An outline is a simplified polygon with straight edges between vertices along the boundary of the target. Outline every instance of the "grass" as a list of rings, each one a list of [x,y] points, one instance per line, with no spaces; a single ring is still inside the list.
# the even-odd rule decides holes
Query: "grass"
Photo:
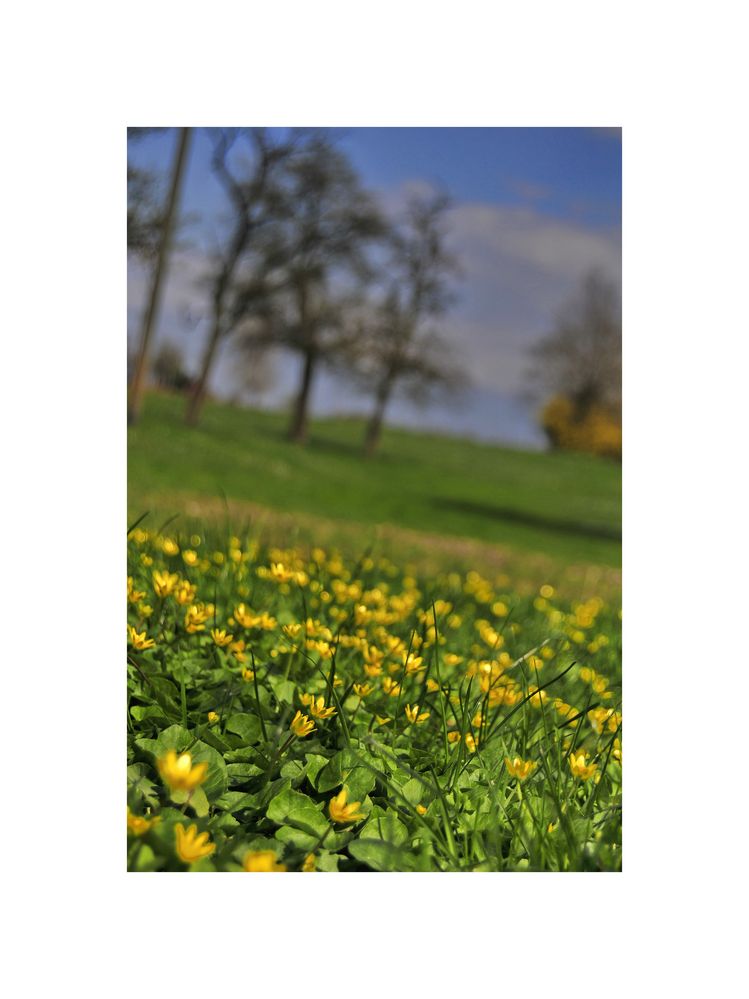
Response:
[[[134,871],[601,871],[621,868],[621,654],[618,612],[598,599],[570,605],[548,585],[527,596],[475,572],[413,575],[386,558],[365,556],[350,563],[332,551],[267,550],[252,535],[231,537],[211,530],[188,534],[174,525],[162,534],[134,527],[128,545],[128,869]]]
[[[141,424],[129,431],[129,510],[134,518],[147,509],[165,514],[183,512],[191,502],[198,515],[215,508],[216,496],[256,514],[259,508],[318,519],[317,523],[349,525],[356,532],[360,526],[377,524],[441,538],[463,538],[533,558],[537,556],[561,566],[585,564],[613,568],[620,566],[621,468],[614,462],[578,454],[542,454],[389,428],[385,432],[380,453],[368,462],[360,456],[363,422],[351,418],[313,421],[309,445],[301,448],[285,440],[286,415],[207,404],[199,427],[191,431],[183,425],[184,399],[156,394],[148,396]]]

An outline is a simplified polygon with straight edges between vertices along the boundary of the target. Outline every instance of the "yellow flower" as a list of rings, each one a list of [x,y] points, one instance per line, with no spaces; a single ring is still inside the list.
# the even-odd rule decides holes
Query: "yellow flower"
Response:
[[[146,632],[144,631],[139,634],[133,626],[128,625],[128,631],[130,639],[130,642],[136,650],[145,650],[155,646],[155,641],[146,637]]]
[[[409,723],[422,724],[430,717],[430,712],[428,711],[420,713],[417,705],[412,706],[407,704],[404,710]]]
[[[196,595],[197,587],[186,580],[182,580],[176,587],[173,594],[178,604],[183,605],[192,603]]]
[[[184,561],[187,565],[192,566],[196,565],[198,561],[198,557],[197,553],[193,550],[188,549],[188,550],[183,551],[182,556]]]
[[[185,615],[185,628],[190,633],[195,633],[204,630],[205,623],[210,617],[212,610],[211,605],[205,605],[200,603],[189,607]]]
[[[336,709],[332,707],[324,707],[324,697],[320,696],[316,699],[313,697],[309,705],[310,712],[316,719],[324,720],[330,717],[336,713]]]
[[[341,824],[358,822],[366,817],[359,811],[361,803],[357,801],[347,804],[347,791],[344,787],[339,794],[331,799],[329,803],[329,814],[332,821]]]
[[[161,541],[162,550],[166,555],[171,556],[178,554],[180,548],[172,539],[166,538]]]
[[[233,635],[227,633],[225,629],[217,629],[215,628],[211,630],[211,635],[215,644],[220,647],[225,647],[231,644],[233,640]]]
[[[306,736],[316,729],[314,722],[309,719],[307,715],[301,713],[301,711],[297,711],[290,725],[291,730],[297,737],[302,738]]]
[[[287,871],[286,865],[278,863],[275,852],[271,850],[264,850],[260,851],[250,851],[245,857],[243,863],[243,868],[245,872],[267,873],[272,872],[283,872]]]
[[[574,753],[569,756],[568,760],[571,772],[574,776],[584,780],[590,779],[596,772],[598,768],[597,763],[586,763],[588,753],[581,752],[576,755]]]
[[[476,741],[473,735],[469,731],[464,738],[465,744],[470,753],[476,753]]]
[[[302,872],[312,872],[316,871],[316,862],[315,855],[312,853],[306,855],[302,868]]]
[[[254,670],[246,668],[242,669],[242,676],[245,681],[250,681],[254,680],[255,674]]]
[[[175,826],[176,842],[176,850],[179,857],[184,863],[189,864],[209,855],[215,850],[215,844],[209,842],[209,833],[205,831],[198,833],[196,824],[190,825],[187,829],[180,823]]]
[[[137,604],[145,595],[145,591],[140,591],[135,589],[132,576],[127,576],[127,598],[129,602]]]
[[[213,711],[209,711],[207,715],[208,722],[211,724],[215,724],[219,720],[219,716],[217,712]]]
[[[177,573],[161,572],[155,571],[153,574],[154,591],[158,597],[163,598],[171,594],[175,587],[178,583],[180,578]]]
[[[439,684],[435,679],[429,678],[426,683],[427,689],[430,693],[436,692],[440,689]]]
[[[277,582],[282,583],[287,582],[295,578],[295,573],[291,570],[287,569],[281,562],[276,563],[271,563],[269,574],[270,578]]]
[[[172,791],[191,791],[205,780],[207,775],[208,764],[204,762],[194,765],[190,753],[183,753],[178,757],[175,749],[169,749],[165,757],[159,759],[157,763],[158,769],[165,783],[169,785]]]
[[[391,696],[399,696],[401,691],[401,685],[390,677],[385,677],[382,682],[383,691]]]
[[[382,726],[389,723],[391,720],[390,718],[378,715],[375,715],[376,720],[378,725]]]
[[[142,836],[151,828],[160,821],[160,816],[155,816],[149,819],[148,817],[133,815],[128,805],[127,812],[127,829],[129,833],[135,836]]]
[[[417,804],[416,806],[416,810],[418,814],[422,816],[426,814],[427,812],[427,807],[421,804]]]
[[[505,756],[505,765],[510,776],[515,777],[522,781],[526,779],[536,767],[536,763],[532,761],[525,761],[518,757],[511,759]]]
[[[412,653],[410,653],[406,656],[404,656],[403,663],[407,674],[411,674],[422,671],[426,668],[423,662],[423,658],[416,656]]]
[[[232,641],[229,647],[230,651],[238,662],[241,663],[245,662],[247,658],[245,652],[246,643],[242,640]]]
[[[362,699],[367,697],[371,693],[374,688],[370,684],[366,683],[353,683],[353,689],[355,694]]]

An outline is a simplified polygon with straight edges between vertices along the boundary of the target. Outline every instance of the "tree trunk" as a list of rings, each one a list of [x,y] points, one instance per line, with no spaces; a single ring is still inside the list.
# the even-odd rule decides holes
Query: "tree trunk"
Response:
[[[128,399],[128,424],[135,424],[139,420],[147,371],[148,348],[160,301],[163,280],[166,273],[170,244],[177,204],[191,132],[191,128],[181,128],[177,148],[163,226],[162,236],[153,275],[149,301],[144,317],[139,350]]]
[[[221,333],[221,317],[220,312],[216,312],[209,340],[203,358],[200,375],[192,391],[189,399],[185,417],[186,425],[193,427],[197,425],[200,414],[207,390],[207,385]]]
[[[364,450],[366,456],[370,457],[375,453],[380,441],[385,410],[390,397],[391,385],[390,381],[384,381],[377,390],[375,406],[368,423],[365,435]]]
[[[316,358],[314,351],[307,351],[304,356],[304,363],[301,383],[294,407],[288,436],[290,440],[296,443],[303,443],[307,440],[308,424],[308,412],[309,398]]]

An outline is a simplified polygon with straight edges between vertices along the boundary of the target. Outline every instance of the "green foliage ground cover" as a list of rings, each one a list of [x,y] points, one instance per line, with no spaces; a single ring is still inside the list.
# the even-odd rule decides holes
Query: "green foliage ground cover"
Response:
[[[128,866],[130,870],[446,871],[615,870],[621,866],[621,692],[619,611],[595,599],[569,606],[549,587],[521,596],[506,581],[448,571],[420,578],[385,559],[364,552],[356,564],[322,549],[267,550],[250,537],[151,532],[137,526],[128,540]],[[174,786],[175,762],[186,752],[188,772],[200,778],[191,792]]]
[[[181,497],[246,501],[287,513],[308,514],[354,525],[388,524],[430,534],[473,539],[527,553],[540,553],[561,563],[589,563],[612,567],[621,565],[621,466],[610,460],[569,453],[541,454],[396,429],[385,430],[380,453],[368,462],[360,454],[363,426],[361,420],[313,420],[310,443],[304,449],[285,440],[287,414],[253,411],[214,403],[206,406],[198,428],[184,426],[184,398],[155,394],[147,397],[142,422],[129,430],[129,509],[134,517],[155,506],[167,514],[178,512]]]

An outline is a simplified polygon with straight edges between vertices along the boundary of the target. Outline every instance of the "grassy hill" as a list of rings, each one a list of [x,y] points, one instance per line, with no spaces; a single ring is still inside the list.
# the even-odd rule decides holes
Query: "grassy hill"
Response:
[[[391,428],[385,431],[380,454],[366,461],[359,451],[364,426],[356,419],[327,419],[313,422],[309,445],[303,448],[285,441],[286,415],[208,404],[197,430],[183,425],[184,399],[154,394],[147,398],[141,423],[129,431],[129,512],[136,517],[146,509],[166,514],[184,512],[190,500],[192,512],[215,509],[218,496],[240,509],[243,503],[289,514],[300,514],[352,526],[382,524],[443,537],[466,538],[523,553],[536,553],[566,564],[620,565],[621,468],[613,462],[577,454],[542,454]]]

